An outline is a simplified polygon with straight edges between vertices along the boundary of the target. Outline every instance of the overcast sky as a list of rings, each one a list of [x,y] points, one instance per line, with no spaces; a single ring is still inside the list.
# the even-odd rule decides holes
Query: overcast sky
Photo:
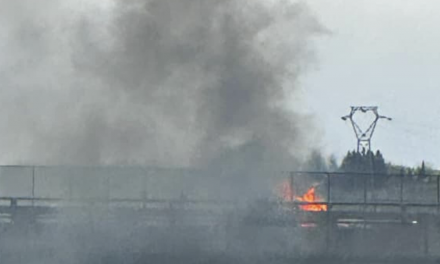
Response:
[[[327,154],[336,154],[340,160],[348,150],[355,148],[355,138],[349,123],[341,121],[340,116],[348,114],[350,105],[378,105],[382,114],[395,118],[392,122],[379,122],[373,141],[373,149],[380,148],[386,159],[398,164],[417,165],[424,160],[440,169],[440,160],[437,149],[440,144],[440,125],[437,121],[440,116],[440,105],[438,101],[440,78],[436,73],[440,65],[440,31],[436,29],[440,21],[440,0],[302,0],[310,5],[311,10],[330,33],[316,39],[317,62],[314,68],[303,76],[298,99],[291,104],[296,106],[299,100],[304,111],[311,113],[321,136],[316,139]],[[66,1],[66,6],[71,5],[79,6],[92,2],[81,0]],[[16,140],[4,140],[2,149],[7,149],[9,142],[16,148]],[[104,8],[110,7],[109,1],[100,0],[92,3],[99,3]],[[102,12],[97,15],[93,13],[93,20],[104,20]],[[4,131],[20,131],[11,129],[10,123],[2,122],[7,125]],[[50,17],[59,18],[53,14],[44,12],[44,17]],[[27,12],[35,13],[31,4]],[[3,19],[9,19],[5,12]],[[23,17],[29,13],[21,12]],[[23,148],[27,153],[26,144]]]
[[[327,153],[335,153],[340,158],[350,149],[355,149],[355,138],[349,123],[344,123],[339,117],[349,113],[349,105],[379,105],[381,114],[395,118],[392,122],[379,122],[373,141],[373,149],[379,148],[389,161],[410,165],[418,165],[423,159],[440,169],[440,124],[438,124],[440,109],[439,95],[440,79],[438,72],[440,64],[440,32],[437,27],[440,23],[440,1],[436,0],[413,1],[397,0],[307,0],[312,10],[331,33],[316,40],[318,62],[316,66],[303,80],[302,92],[306,99],[304,103],[305,110],[315,114],[315,120],[320,127],[323,136],[320,140]]]

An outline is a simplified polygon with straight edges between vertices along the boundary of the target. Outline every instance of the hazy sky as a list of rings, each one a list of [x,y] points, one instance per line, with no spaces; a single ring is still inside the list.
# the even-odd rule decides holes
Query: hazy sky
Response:
[[[348,122],[344,123],[339,117],[349,113],[349,105],[379,105],[381,114],[395,118],[392,122],[379,122],[373,142],[373,149],[380,148],[386,158],[396,163],[415,165],[425,160],[439,169],[440,161],[438,147],[440,147],[439,119],[440,107],[439,97],[440,78],[438,74],[440,63],[440,32],[437,27],[440,23],[440,1],[434,0],[415,1],[397,0],[307,0],[312,10],[324,25],[332,32],[328,35],[320,38],[316,41],[318,64],[303,80],[302,92],[306,98],[304,102],[305,110],[315,114],[315,120],[320,126],[323,136],[320,140],[327,153],[335,153],[340,158],[350,149],[355,149],[355,137]]]
[[[321,132],[316,139],[327,154],[335,153],[339,159],[349,150],[355,148],[355,138],[349,123],[341,121],[340,116],[348,114],[350,105],[379,105],[381,113],[394,118],[393,122],[380,122],[373,140],[373,149],[380,148],[386,159],[398,164],[417,165],[424,160],[440,169],[440,161],[437,157],[437,146],[440,146],[440,135],[436,135],[440,125],[436,123],[440,110],[437,88],[440,84],[440,79],[435,73],[440,64],[440,33],[437,29],[440,19],[440,1],[436,0],[417,1],[413,0],[302,0],[310,5],[311,10],[330,33],[322,35],[315,40],[317,61],[313,68],[303,76],[300,89],[294,91],[301,93],[291,105],[302,106],[304,111],[312,114],[316,129]],[[111,9],[110,1],[65,0],[64,5],[72,8],[72,13],[87,14],[93,23],[101,23],[106,20],[107,8]],[[39,5],[23,4],[17,6],[24,9],[17,13],[4,11],[0,21],[27,18],[31,14],[37,18],[40,15],[49,21],[58,21],[63,15]],[[24,155],[19,151],[15,151],[15,156],[6,151],[8,147],[28,152],[28,145],[35,141],[20,141],[18,145],[19,132],[26,134],[29,129],[17,129],[9,122],[3,122],[3,129],[2,137],[8,139],[6,131],[13,132],[8,140],[3,140],[2,148],[5,156],[11,156],[9,160],[16,160],[16,156]],[[12,44],[2,41],[1,47],[6,45],[13,51],[19,50],[20,58],[28,56]],[[86,12],[89,5],[96,5],[103,9],[102,13]],[[49,61],[55,65],[61,62],[71,63],[68,57],[56,57],[56,61]],[[52,72],[30,69],[36,75],[52,76]],[[43,120],[44,114],[36,115],[48,124],[42,124],[50,128],[50,117]],[[46,48],[55,51],[65,46],[57,44]],[[8,55],[16,53],[5,51],[2,60],[7,62]],[[37,58],[33,60],[38,65],[45,65],[39,61],[39,52]],[[12,100],[1,98],[6,106]],[[289,27],[290,33],[295,36],[295,29]],[[265,1],[297,1],[295,0],[260,0]],[[35,83],[25,89],[34,89]],[[10,56],[11,61],[17,60],[15,56]],[[29,40],[33,47],[40,47]],[[2,116],[8,121],[8,113]],[[25,123],[29,117],[23,114]],[[41,14],[35,9],[40,6]],[[51,82],[52,78],[47,78],[46,82]],[[25,32],[24,36],[33,35]],[[47,5],[54,4],[48,0]]]

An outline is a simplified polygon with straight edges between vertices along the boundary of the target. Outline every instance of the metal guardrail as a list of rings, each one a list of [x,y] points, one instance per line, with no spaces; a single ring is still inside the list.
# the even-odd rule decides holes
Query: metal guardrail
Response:
[[[364,172],[323,172],[301,171],[288,172],[289,176],[289,183],[292,189],[294,189],[295,183],[295,179],[312,175],[319,175],[325,178],[326,193],[325,198],[325,202],[317,202],[316,205],[327,205],[331,211],[332,206],[391,206],[404,208],[407,207],[437,207],[440,211],[440,175],[433,175],[427,174],[423,176],[426,178],[435,178],[435,193],[435,197],[431,196],[429,200],[435,200],[435,202],[418,202],[410,201],[405,197],[405,177],[399,174],[370,173]],[[349,177],[363,178],[362,189],[357,191],[362,191],[363,197],[361,202],[347,202],[335,201],[332,195],[334,188],[332,179],[337,178],[342,176]],[[387,200],[381,201],[372,201],[368,199],[369,189],[369,180],[374,177],[384,177],[398,179],[399,183],[398,190],[398,197],[392,201]],[[387,185],[383,188],[386,192]]]
[[[192,198],[187,196],[184,190],[180,192],[173,193],[174,196],[164,197],[155,197],[150,190],[159,189],[158,194],[162,185],[154,186],[156,179],[170,179],[166,187],[179,187],[175,180],[185,182],[181,179],[192,178],[196,183],[198,179],[209,180],[215,180],[215,177],[203,177],[200,171],[185,169],[173,169],[130,167],[77,167],[23,166],[0,166],[0,188],[10,191],[9,186],[3,186],[2,177],[9,177],[11,182],[12,177],[21,178],[21,182],[26,183],[27,195],[9,193],[0,197],[0,201],[10,202],[10,206],[25,202],[37,203],[42,202],[60,202],[69,201],[73,202],[116,203],[122,202],[143,203],[158,203],[215,204],[235,203],[221,198]],[[408,190],[413,187],[414,183],[398,174],[385,174],[362,172],[326,172],[304,171],[277,172],[273,178],[277,181],[288,180],[291,187],[295,189],[295,182],[303,178],[320,177],[321,193],[322,201],[316,202],[317,205],[327,205],[330,210],[338,206],[345,206],[349,207],[356,206],[372,207],[377,206],[405,208],[410,207],[417,207],[436,208],[440,211],[440,175],[424,175],[427,178],[436,180],[426,184],[420,184],[420,186],[430,187],[429,199],[423,202],[416,199],[408,198]],[[397,195],[392,199],[373,199],[369,196],[372,192],[369,181],[372,177],[386,177],[394,180],[393,192]],[[346,177],[361,179],[362,185],[357,191],[361,199],[352,202],[349,196],[346,200],[335,199],[338,187],[336,180]],[[112,197],[110,187],[112,179],[119,179],[123,177],[134,182],[133,186],[138,187],[138,195],[129,197]],[[86,185],[98,184],[101,189],[101,197],[84,197],[80,195],[74,196],[73,179],[77,176],[82,176],[81,180],[92,180],[90,184],[83,184],[94,191],[94,188]],[[61,180],[65,181],[62,184],[65,192],[63,197],[54,195],[49,197],[38,193],[40,188],[52,180]],[[293,201],[292,205],[298,206],[312,203]],[[98,174],[102,177],[101,181],[93,182]],[[204,187],[195,186],[194,189],[203,189]],[[135,169],[134,173],[125,173]],[[415,198],[419,196],[412,193]],[[118,172],[113,174],[113,170]]]

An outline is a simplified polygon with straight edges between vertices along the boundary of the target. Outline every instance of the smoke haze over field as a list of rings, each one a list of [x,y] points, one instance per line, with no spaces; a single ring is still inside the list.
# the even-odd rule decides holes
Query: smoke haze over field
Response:
[[[311,126],[306,118],[292,110],[292,101],[296,100],[300,76],[313,60],[311,45],[312,37],[323,31],[304,4],[285,1],[223,0],[43,0],[0,0],[0,164],[75,165],[79,166],[4,167],[0,168],[0,195],[66,198],[54,208],[52,218],[40,219],[37,206],[29,215],[21,215],[12,210],[10,223],[1,227],[0,254],[4,263],[146,263],[155,263],[148,254],[182,253],[197,258],[204,249],[208,252],[247,251],[249,257],[259,251],[246,246],[257,240],[278,250],[279,240],[286,245],[290,243],[286,228],[281,228],[273,235],[261,232],[260,227],[242,228],[240,224],[248,213],[236,197],[248,202],[274,191],[266,171],[294,165],[310,148]],[[196,200],[235,201],[223,205],[195,208],[197,204],[185,203],[186,198]],[[106,206],[94,201],[108,201],[115,198],[136,200],[126,205]],[[144,168],[147,167],[190,167],[175,170]],[[110,166],[103,168],[98,165],[142,165],[120,168]],[[166,202],[145,205],[149,200]],[[255,214],[267,213],[265,206]],[[84,202],[76,206],[76,198]],[[265,176],[256,181],[254,176]]]
[[[305,148],[305,132],[311,126],[300,116],[286,109],[286,105],[295,91],[299,76],[312,58],[309,41],[321,29],[304,4],[281,1],[274,3],[259,1],[209,0],[55,1],[0,1],[0,33],[2,57],[0,64],[0,163],[65,164],[133,164],[167,166],[198,166],[212,163],[242,148],[238,155],[247,156],[246,151],[259,156],[257,160],[271,163],[276,159],[278,164],[291,160],[290,154],[301,155]]]

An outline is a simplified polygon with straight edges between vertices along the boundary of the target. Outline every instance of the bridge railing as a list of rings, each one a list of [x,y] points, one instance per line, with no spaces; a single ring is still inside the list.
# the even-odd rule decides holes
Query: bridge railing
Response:
[[[307,185],[316,187],[317,198],[315,203],[329,206],[329,210],[335,207],[342,208],[352,207],[349,210],[351,210],[355,207],[366,209],[378,210],[385,208],[385,210],[400,210],[415,209],[432,213],[440,211],[440,175],[417,175],[410,177],[397,174],[387,174],[360,172],[299,172],[286,172],[290,186],[295,194],[301,194]],[[297,200],[293,203],[300,204]],[[297,184],[302,182],[302,186]]]
[[[235,199],[237,194],[243,193],[244,198],[248,193],[258,197],[266,197],[270,196],[274,199],[284,199],[283,194],[278,187],[286,183],[291,187],[294,196],[300,196],[304,194],[312,187],[316,188],[316,203],[325,203],[330,209],[334,206],[351,205],[377,207],[381,206],[386,207],[415,207],[422,206],[431,210],[436,207],[440,209],[440,177],[436,175],[425,175],[421,177],[405,177],[395,174],[324,172],[299,171],[268,173],[256,176],[254,172],[247,174],[220,175],[205,171],[182,169],[169,169],[138,167],[66,167],[32,166],[0,166],[0,204],[23,204],[39,202],[84,201],[124,203],[137,203],[142,202],[158,203],[162,201],[183,201],[197,203],[231,202]],[[305,202],[294,199],[293,203],[300,205]]]

